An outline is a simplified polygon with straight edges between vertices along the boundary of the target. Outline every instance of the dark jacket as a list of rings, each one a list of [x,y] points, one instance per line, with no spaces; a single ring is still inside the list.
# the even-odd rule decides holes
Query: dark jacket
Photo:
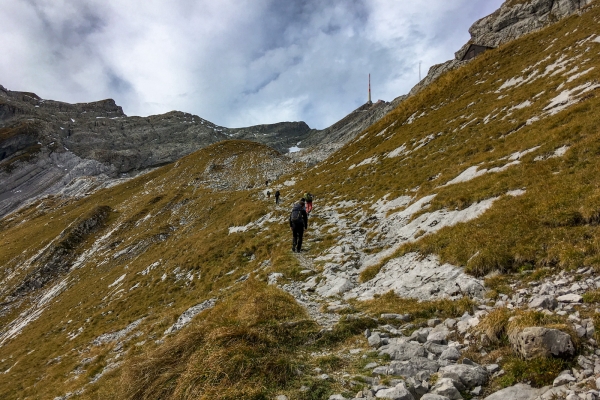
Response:
[[[293,207],[291,214],[290,212],[289,223],[291,228],[294,228],[294,226],[302,225],[304,229],[307,229],[308,223],[308,218],[304,205],[301,203],[296,203]],[[292,221],[292,215],[295,211],[300,211],[301,218],[295,221]]]

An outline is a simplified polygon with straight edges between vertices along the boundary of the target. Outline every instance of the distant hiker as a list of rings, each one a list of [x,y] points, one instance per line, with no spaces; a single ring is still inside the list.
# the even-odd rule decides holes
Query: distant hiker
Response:
[[[312,206],[313,200],[313,196],[310,192],[306,192],[304,195],[304,197],[306,201],[306,210],[307,214],[310,214],[311,210],[312,212],[313,204]]]
[[[299,202],[294,205],[289,218],[289,222],[293,235],[292,251],[299,253],[301,251],[303,234],[308,225],[308,218],[307,214],[305,210],[305,200],[303,197]]]
[[[266,187],[267,185],[268,187],[269,182],[267,179],[265,182]]]
[[[279,190],[277,190],[274,195],[275,195],[275,200],[276,204],[279,204],[279,200],[280,194]]]
[[[271,191],[270,193],[270,191],[266,191],[268,192],[266,193],[268,198],[270,198]]]

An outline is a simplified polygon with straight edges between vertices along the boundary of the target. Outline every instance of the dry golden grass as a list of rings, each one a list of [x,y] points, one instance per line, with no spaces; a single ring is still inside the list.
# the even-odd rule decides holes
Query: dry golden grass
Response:
[[[122,392],[114,393],[122,370],[111,371],[85,390],[89,398],[139,398],[200,397],[200,390],[209,395],[260,397],[296,383],[289,373],[307,348],[302,342],[314,340],[315,346],[341,346],[374,321],[344,322],[323,337],[312,337],[313,325],[305,327],[298,338],[272,320],[277,314],[284,320],[300,318],[295,301],[259,283],[235,283],[242,275],[264,280],[269,272],[283,272],[286,279],[298,278],[299,263],[289,252],[289,229],[285,222],[291,201],[309,189],[317,195],[316,208],[345,200],[358,200],[356,209],[347,209],[349,223],[355,224],[357,211],[372,212],[368,205],[388,194],[390,200],[405,194],[416,199],[436,193],[427,211],[462,209],[487,198],[499,197],[491,208],[478,219],[425,235],[400,250],[439,254],[441,261],[463,266],[471,273],[482,277],[491,271],[512,272],[533,268],[534,272],[591,266],[600,269],[600,148],[597,110],[600,106],[599,90],[591,91],[566,110],[527,125],[529,118],[542,115],[549,102],[565,89],[600,80],[598,67],[569,82],[562,72],[496,93],[500,86],[511,78],[540,74],[560,57],[575,59],[580,72],[600,63],[600,54],[595,43],[577,44],[597,33],[598,7],[484,54],[415,95],[323,163],[296,175],[296,185],[285,189],[283,207],[276,208],[262,196],[260,160],[277,161],[277,155],[262,145],[226,141],[118,186],[105,189],[81,201],[47,198],[0,221],[0,279],[4,279],[3,299],[36,264],[26,264],[43,246],[56,241],[72,222],[104,204],[113,210],[104,228],[76,247],[74,254],[80,256],[100,238],[115,229],[104,247],[71,273],[68,287],[34,323],[0,349],[0,372],[0,394],[0,398],[51,398],[75,391],[112,361],[112,344],[91,347],[90,343],[101,334],[116,331],[143,317],[139,338],[124,342],[126,364]],[[382,312],[410,313],[415,318],[458,316],[474,307],[468,300],[419,302],[388,294],[354,307],[377,317]],[[224,296],[228,299],[162,346],[154,343],[183,311],[207,298]],[[508,155],[539,146],[537,150],[520,158],[520,164],[455,185],[441,186],[472,166],[490,168],[506,165]],[[202,186],[207,170],[230,174],[224,178],[232,185],[241,174],[248,191],[223,191]],[[228,227],[247,225],[270,212],[278,222],[269,223],[269,232],[255,228],[229,235]],[[31,297],[12,302],[14,308],[0,317],[3,326],[31,306]],[[316,255],[338,243],[338,234],[333,230],[311,244]],[[524,316],[506,328],[521,323],[560,324],[537,316]],[[565,144],[570,147],[564,156],[535,161],[535,157],[548,156]],[[403,145],[413,152],[394,158],[384,156]],[[250,287],[268,300],[247,305],[247,298],[253,298]],[[516,360],[511,379],[528,377]],[[511,291],[499,277],[494,287],[498,294]],[[348,170],[368,157],[378,157],[378,162]],[[93,358],[78,379],[75,373],[85,358]],[[108,287],[125,273],[119,293]],[[505,196],[507,191],[524,188],[526,192],[519,197]],[[277,367],[280,373],[266,377],[264,366]],[[498,322],[489,321],[491,333],[500,337]],[[417,149],[418,141],[435,134],[434,140]],[[158,261],[159,265],[148,276],[139,273]],[[507,111],[527,100],[533,101],[529,107]],[[234,153],[240,156],[227,167],[226,158]],[[193,275],[193,279],[179,277],[175,271]],[[411,115],[426,115],[406,124]],[[20,274],[12,274],[17,266],[24,267]],[[79,336],[67,336],[83,327]],[[212,370],[201,365],[209,359]],[[329,389],[318,386],[323,396]]]
[[[379,317],[383,313],[390,313],[409,314],[414,318],[424,318],[440,317],[447,318],[460,316],[467,312],[472,313],[474,304],[469,298],[465,297],[458,300],[453,300],[445,299],[426,301],[420,301],[416,299],[409,299],[400,297],[391,291],[372,300],[361,302],[356,302],[355,307],[359,310],[365,312],[375,317]]]
[[[288,383],[295,379],[299,358],[295,351],[297,346],[302,343],[306,335],[315,331],[315,325],[309,322],[293,326],[285,323],[305,318],[304,310],[294,302],[290,296],[276,289],[254,281],[248,281],[240,290],[208,312],[202,321],[178,335],[176,339],[152,354],[145,354],[130,361],[125,368],[121,384],[122,395],[118,398],[130,398],[193,399],[202,398],[231,399],[242,398],[253,399],[264,398],[275,388],[284,389]]]

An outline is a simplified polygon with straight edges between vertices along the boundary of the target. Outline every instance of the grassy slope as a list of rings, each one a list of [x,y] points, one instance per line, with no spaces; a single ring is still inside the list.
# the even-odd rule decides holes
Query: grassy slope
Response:
[[[308,322],[299,331],[300,338],[279,323],[307,318],[289,297],[261,283],[270,271],[280,271],[292,278],[298,276],[299,266],[288,250],[289,233],[284,221],[289,200],[307,189],[317,194],[317,204],[332,203],[340,199],[360,199],[366,206],[390,192],[392,198],[409,193],[417,198],[437,193],[428,210],[463,208],[474,202],[525,187],[526,193],[518,197],[504,196],[478,220],[444,229],[400,251],[414,250],[438,253],[443,259],[481,275],[496,268],[507,272],[527,264],[571,268],[583,265],[599,265],[598,216],[600,209],[598,119],[598,90],[590,92],[577,103],[560,113],[523,126],[533,116],[544,116],[543,108],[564,89],[599,80],[600,69],[596,68],[569,83],[565,74],[578,64],[580,72],[599,64],[600,43],[576,44],[600,31],[597,7],[580,17],[574,16],[554,26],[487,53],[408,100],[327,161],[306,172],[297,167],[297,183],[291,189],[268,232],[255,229],[229,236],[228,227],[245,225],[274,210],[256,188],[248,191],[213,191],[199,185],[210,162],[219,169],[226,155],[238,152],[246,161],[229,168],[233,176],[252,171],[251,164],[275,155],[261,145],[230,142],[208,148],[130,182],[97,193],[82,201],[45,200],[0,223],[2,280],[75,221],[102,204],[114,210],[102,231],[87,239],[78,252],[89,249],[98,238],[116,228],[104,247],[69,275],[68,290],[55,298],[41,317],[0,348],[0,371],[10,371],[0,376],[1,398],[51,398],[79,388],[107,365],[115,363],[114,343],[95,346],[89,344],[101,334],[119,330],[143,316],[139,337],[122,343],[136,357],[87,388],[84,397],[197,397],[200,392],[216,397],[258,397],[287,387],[296,379],[293,370],[311,348],[302,343],[319,338],[316,327]],[[218,306],[162,346],[154,343],[185,309],[215,295],[222,299]],[[491,168],[509,163],[501,158],[537,146],[541,148],[521,158],[521,164],[462,183],[440,188],[469,167]],[[562,72],[495,93],[506,80],[543,70],[563,55],[568,59],[580,56]],[[283,373],[271,382],[254,360],[280,360]],[[383,156],[405,144],[410,150],[431,133],[436,139],[407,155],[389,159]],[[534,157],[551,153],[565,144],[570,146],[565,156],[535,162]],[[25,310],[32,298],[26,297],[10,314],[0,317],[3,324]],[[311,251],[317,253],[336,242],[334,234],[315,244]],[[222,372],[219,376],[210,375],[201,365],[207,359]],[[343,333],[321,344],[328,347],[346,339]],[[4,282],[5,287],[14,287],[27,271]],[[379,156],[376,163],[348,169],[372,156]],[[234,281],[253,270],[255,278],[241,284]],[[137,274],[158,260],[160,264],[148,275]],[[531,100],[532,105],[507,113],[507,109]],[[261,301],[273,307],[241,307]],[[108,287],[125,273],[122,286]],[[235,373],[236,386],[224,377]],[[222,361],[231,358],[239,361],[233,366]],[[118,252],[134,248],[130,253],[115,257]],[[195,279],[177,277],[176,270]],[[261,269],[264,260],[271,260],[271,266]],[[482,121],[489,115],[495,116],[487,124]],[[265,180],[256,172],[255,183]],[[407,124],[411,115],[422,116]],[[75,338],[68,337],[83,328]]]
[[[599,84],[600,43],[582,40],[593,38],[599,33],[597,7],[582,16],[574,16],[555,25],[485,54],[466,66],[443,76],[438,82],[404,103],[382,120],[368,129],[369,135],[352,143],[323,166],[316,167],[321,192],[346,198],[377,199],[390,192],[392,197],[407,194],[420,198],[430,194],[437,194],[427,211],[445,208],[461,209],[481,200],[502,195],[511,190],[526,189],[526,194],[517,197],[503,196],[485,215],[473,222],[445,229],[403,249],[439,254],[444,261],[466,266],[473,274],[482,275],[494,269],[509,271],[526,264],[574,268],[584,265],[597,265],[599,260],[598,217],[600,210],[600,180],[597,174],[600,150],[597,109],[600,103],[597,89],[580,96],[576,103],[555,115],[546,115],[544,109],[560,92],[588,83]],[[467,182],[441,187],[470,167],[490,168],[503,166],[509,162],[505,157],[537,146],[541,147],[521,158],[521,163],[498,173],[489,173]],[[571,61],[563,70],[521,85],[498,90],[509,79],[541,73],[562,57]],[[431,134],[437,135],[431,142],[410,154],[394,158],[384,156],[404,144],[409,149],[416,147],[419,141]],[[562,146],[571,146],[564,156],[534,162],[535,157],[549,155]],[[375,163],[347,170],[370,157],[379,157]],[[520,109],[508,110],[527,101],[533,104]],[[541,119],[526,126],[527,121],[535,116]],[[409,117],[423,114],[409,125]],[[342,186],[335,177],[346,176]],[[579,78],[575,74],[594,68]],[[485,124],[486,116],[494,116]]]

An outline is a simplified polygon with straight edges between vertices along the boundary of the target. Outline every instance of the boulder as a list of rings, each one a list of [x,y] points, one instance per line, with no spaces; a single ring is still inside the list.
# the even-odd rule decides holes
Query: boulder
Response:
[[[460,358],[461,354],[460,350],[456,347],[454,346],[450,346],[439,356],[440,360],[447,360],[456,361]]]
[[[450,400],[450,398],[438,394],[428,393],[423,396],[422,396],[420,400]]]
[[[489,396],[485,397],[485,400],[533,400],[547,391],[547,388],[543,388],[539,389],[533,388],[529,385],[520,383],[516,385],[503,389],[494,393]]]
[[[486,370],[480,366],[467,365],[463,364],[457,364],[453,365],[450,365],[443,367],[439,370],[438,375],[441,378],[448,378],[461,383],[467,388],[471,389],[477,386],[481,386],[487,383],[489,376]]]
[[[368,338],[368,342],[370,346],[375,348],[379,348],[382,343],[382,340],[379,334],[377,333],[372,333]]]
[[[447,338],[449,334],[449,330],[445,327],[442,325],[440,325],[443,329],[434,328],[428,335],[426,341],[431,342],[438,344],[446,344],[447,342]]]
[[[554,356],[558,357],[571,356],[575,354],[575,348],[570,336],[568,334],[556,329],[551,329],[540,327],[527,327],[520,332],[510,335],[509,339],[515,351],[525,358],[529,359],[537,357],[547,357]]]
[[[388,368],[388,374],[395,376],[414,377],[419,373],[423,371],[427,371],[431,373],[437,372],[439,368],[439,364],[435,361],[422,357],[415,357],[407,361],[392,361]]]
[[[447,398],[451,400],[464,400],[460,393],[458,389],[456,388],[455,383],[452,379],[448,378],[440,378],[436,383],[432,389],[431,388],[430,394],[441,396]]]
[[[549,295],[543,296],[537,296],[531,299],[529,303],[529,308],[541,308],[550,310],[554,310],[558,305],[558,301],[554,297]]]
[[[409,336],[409,340],[413,340],[417,341],[421,343],[425,343],[432,329],[433,328],[427,327],[426,328],[422,328],[414,331],[410,337]]]
[[[560,296],[556,299],[558,302],[573,303],[581,303],[583,300],[582,296],[581,296],[577,294],[574,294],[570,293],[572,294],[567,294]]]
[[[423,346],[427,351],[434,354],[439,357],[442,353],[448,349],[448,346],[445,344],[439,344],[427,341]]]
[[[403,382],[401,382],[393,388],[387,389],[383,389],[376,392],[376,398],[382,398],[394,400],[414,400],[414,398],[407,388]]]
[[[391,344],[383,346],[380,349],[379,355],[383,355],[385,354],[389,355],[392,360],[403,361],[409,360],[414,357],[427,357],[427,352],[424,347],[417,343],[413,342],[405,342],[403,343],[395,344]]]

